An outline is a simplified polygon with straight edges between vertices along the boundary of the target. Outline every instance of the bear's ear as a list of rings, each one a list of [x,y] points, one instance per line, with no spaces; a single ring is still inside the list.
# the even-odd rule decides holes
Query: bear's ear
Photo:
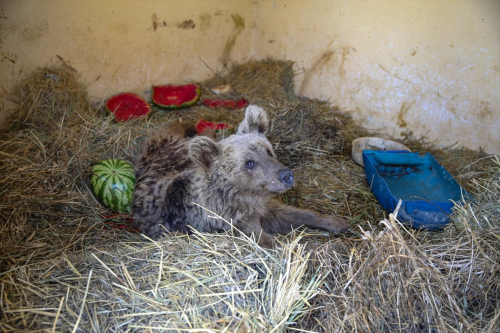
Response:
[[[209,138],[205,136],[198,136],[191,140],[188,147],[189,155],[192,161],[201,165],[208,169],[212,166],[213,162],[222,154],[222,146]]]
[[[237,134],[246,134],[250,133],[265,134],[269,127],[269,123],[268,118],[266,113],[263,109],[255,105],[251,105],[247,107],[244,120],[242,122],[239,126]]]

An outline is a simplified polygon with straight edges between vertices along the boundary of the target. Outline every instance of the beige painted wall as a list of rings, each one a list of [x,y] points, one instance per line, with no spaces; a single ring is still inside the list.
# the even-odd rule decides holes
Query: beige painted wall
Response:
[[[216,70],[222,66],[221,61],[235,60],[244,61],[249,58],[251,49],[250,40],[254,16],[254,1],[194,0],[160,1],[134,0],[119,1],[93,0],[68,1],[60,0],[12,0],[0,2],[0,50],[1,54],[0,69],[1,99],[24,73],[55,61],[59,55],[79,71],[90,85],[89,93],[98,99],[122,91],[132,91],[142,94],[154,84],[181,83],[205,79],[213,75],[211,69]]]
[[[20,77],[35,68],[55,61],[57,54],[70,62],[85,78],[92,96],[100,98],[125,90],[143,93],[153,84],[178,83],[202,80],[213,74],[203,62],[213,69],[221,68],[221,60],[242,62],[251,58],[263,58],[269,55],[295,61],[299,74],[296,79],[297,92],[312,97],[327,99],[347,111],[351,110],[365,126],[393,135],[410,130],[419,135],[426,135],[444,145],[459,142],[473,148],[483,147],[486,151],[500,153],[500,0],[461,1],[457,0],[409,1],[299,0],[231,0],[121,1],[3,0],[0,4],[0,108],[5,111],[9,106],[5,98]]]
[[[264,0],[259,2],[256,14],[258,26],[255,49],[257,57],[269,55],[296,61],[299,74],[296,79],[297,91],[302,94],[328,100],[346,110],[353,110],[356,117],[367,127],[397,136],[402,131],[410,131],[447,145],[457,142],[476,149],[482,147],[488,152],[500,152],[500,0],[486,1],[324,1]]]

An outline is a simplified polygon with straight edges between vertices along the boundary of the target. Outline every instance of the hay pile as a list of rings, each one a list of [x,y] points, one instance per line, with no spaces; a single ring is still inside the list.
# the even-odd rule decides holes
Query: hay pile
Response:
[[[177,119],[223,121],[236,125],[243,117],[243,111],[214,110],[198,105],[188,110],[171,112],[155,111],[149,119],[119,124],[106,114],[101,103],[91,104],[75,70],[63,62],[38,70],[27,77],[16,93],[19,103],[8,131],[0,133],[0,327],[2,332],[108,332],[144,331],[191,332],[281,332],[285,331],[346,332],[423,332],[500,331],[500,164],[499,158],[464,149],[439,148],[421,138],[414,138],[410,133],[401,141],[413,150],[430,151],[475,198],[474,202],[456,209],[452,223],[444,232],[432,233],[409,230],[399,224],[396,212],[389,216],[383,211],[369,190],[363,170],[350,159],[350,143],[353,138],[368,134],[347,115],[323,102],[295,97],[293,86],[293,66],[292,62],[269,59],[235,66],[201,84],[204,97],[212,97],[210,87],[229,83],[234,89],[231,98],[243,97],[268,109],[272,125],[270,136],[280,160],[295,171],[299,184],[280,198],[287,203],[349,218],[352,229],[346,236],[334,237],[319,230],[306,230],[278,238],[282,247],[278,251],[261,249],[251,240],[227,234],[168,235],[156,243],[136,233],[110,228],[113,222],[125,223],[122,217],[105,217],[110,214],[99,206],[87,187],[90,164],[111,157],[129,159],[145,137],[157,129]]]

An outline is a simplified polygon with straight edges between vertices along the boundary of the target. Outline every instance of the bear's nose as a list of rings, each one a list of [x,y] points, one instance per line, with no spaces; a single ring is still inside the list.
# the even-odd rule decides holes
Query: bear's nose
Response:
[[[293,185],[293,171],[289,169],[283,169],[278,172],[278,178],[280,181],[281,182],[291,186]]]

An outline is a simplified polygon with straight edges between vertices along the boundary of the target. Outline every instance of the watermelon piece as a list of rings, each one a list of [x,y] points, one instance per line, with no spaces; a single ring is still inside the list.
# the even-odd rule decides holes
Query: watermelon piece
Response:
[[[215,99],[206,99],[201,102],[208,107],[212,108],[227,107],[225,108],[236,109],[242,109],[247,106],[248,103],[246,99],[242,98],[241,99],[234,101],[236,100]]]
[[[199,100],[201,92],[200,90],[200,86],[196,84],[190,84],[186,85],[171,85],[153,86],[152,91],[152,99],[153,103],[162,108],[169,109],[175,109],[188,107],[193,105]]]
[[[209,128],[218,131],[218,130],[227,129],[231,128],[232,127],[228,124],[220,122],[211,122],[203,120],[199,120],[195,125],[196,130],[198,135],[202,134],[202,132]]]
[[[106,103],[106,108],[110,113],[114,114],[115,118],[118,122],[124,122],[129,120],[138,118],[142,116],[147,116],[151,111],[151,106],[140,96],[136,94],[129,92],[125,92],[113,96],[108,99]]]
[[[94,195],[103,206],[119,213],[131,213],[132,196],[135,184],[134,168],[131,164],[123,160],[117,159],[107,159],[94,164],[91,169],[92,173],[90,180],[90,186]]]

